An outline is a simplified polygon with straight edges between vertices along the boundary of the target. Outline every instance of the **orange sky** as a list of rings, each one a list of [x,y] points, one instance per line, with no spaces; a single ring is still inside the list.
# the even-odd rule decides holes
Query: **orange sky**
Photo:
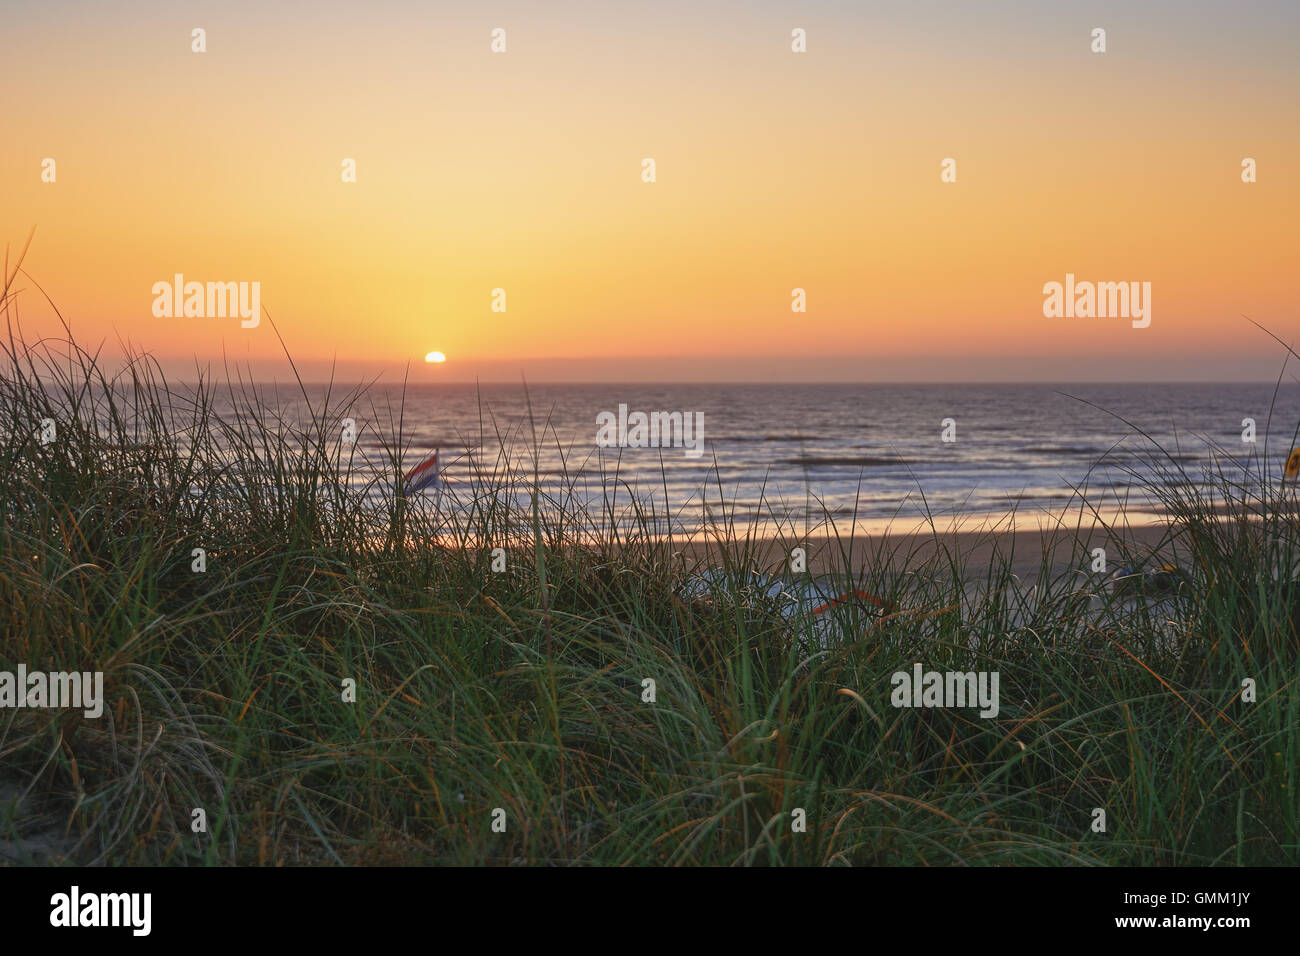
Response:
[[[632,13],[590,3],[464,5],[452,15],[403,4],[298,6],[266,11],[253,4],[98,6],[17,3],[0,38],[8,108],[0,151],[0,238],[17,248],[36,226],[26,265],[86,342],[129,340],[182,368],[228,355],[264,364],[282,353],[270,323],[245,331],[234,319],[153,317],[151,286],[180,272],[197,281],[260,281],[262,304],[311,374],[336,355],[347,373],[413,369],[413,380],[552,378],[576,380],[711,378],[818,380],[1237,378],[1276,373],[1282,353],[1240,316],[1243,312],[1287,338],[1299,338],[1293,288],[1300,271],[1300,131],[1296,9],[1264,3],[1254,17],[1160,3],[1139,14],[1117,3],[1071,13],[992,3],[978,19],[955,4],[885,5],[883,11],[845,13],[838,4],[665,4]],[[1085,280],[1152,282],[1153,324],[1137,331],[1124,319],[1044,319],[1042,285],[1069,272]],[[22,310],[29,337],[57,328],[33,289]],[[1089,52],[1091,27],[1108,27],[1108,52]],[[790,312],[791,288],[807,289],[808,314]],[[1242,157],[1258,160],[1259,182],[1240,182]],[[808,53],[790,52],[792,27],[808,30]],[[507,53],[490,53],[490,29],[507,29]],[[208,53],[190,52],[192,27],[207,29]],[[340,182],[342,158],[357,159],[358,183]],[[940,182],[942,158],[956,158],[958,182]],[[641,182],[641,158],[656,159],[658,182]],[[57,160],[57,183],[41,183],[42,158]],[[491,312],[491,292],[506,289],[507,312]],[[450,359],[434,369],[421,361],[434,348]]]

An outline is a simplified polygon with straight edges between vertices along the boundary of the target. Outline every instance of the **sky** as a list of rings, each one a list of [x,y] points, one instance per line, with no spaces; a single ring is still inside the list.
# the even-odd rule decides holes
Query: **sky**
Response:
[[[0,83],[6,105],[0,148],[0,237],[12,258],[36,229],[17,284],[23,333],[29,340],[61,329],[44,290],[83,346],[150,351],[175,376],[227,361],[281,375],[287,350],[307,379],[379,377],[416,381],[1201,381],[1276,378],[1285,352],[1246,317],[1300,347],[1295,281],[1300,272],[1300,3],[654,2],[80,3],[7,0],[0,37]],[[236,318],[155,316],[153,286],[181,273],[187,281],[259,282],[262,323],[246,330]],[[1045,283],[1078,281],[1151,283],[1151,323],[1044,315]],[[1257,182],[1242,182],[1243,158],[1255,159]],[[806,53],[791,51],[794,29],[806,31]],[[792,289],[804,289],[806,312],[792,312]],[[1106,29],[1106,52],[1092,52],[1096,27]],[[194,28],[205,30],[206,52],[192,52]],[[493,29],[504,29],[506,52],[492,52]],[[343,182],[343,160],[355,160],[356,182]],[[956,182],[940,178],[946,158],[955,160]],[[45,159],[55,160],[55,182],[42,181]],[[645,158],[655,161],[655,182],[642,180]],[[505,290],[505,311],[493,311],[494,289]]]

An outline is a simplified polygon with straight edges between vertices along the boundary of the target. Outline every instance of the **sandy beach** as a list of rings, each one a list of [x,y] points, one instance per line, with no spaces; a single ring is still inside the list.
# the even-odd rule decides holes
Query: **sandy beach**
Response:
[[[956,556],[971,579],[985,576],[996,556],[1008,564],[1012,573],[1025,582],[1036,580],[1045,564],[1052,580],[1076,567],[1081,573],[1092,574],[1093,549],[1106,548],[1107,571],[1113,571],[1135,559],[1150,564],[1152,554],[1159,556],[1158,563],[1177,562],[1178,553],[1169,526],[1141,525],[1133,527],[1047,530],[1012,530],[1002,529],[888,533],[839,538],[820,536],[753,539],[745,545],[726,545],[697,538],[673,549],[687,568],[720,566],[743,552],[754,569],[774,574],[790,570],[791,551],[799,546],[805,549],[807,570],[814,575],[850,573],[858,577],[885,566],[895,571],[923,569],[937,558],[939,567],[948,568],[950,556]]]

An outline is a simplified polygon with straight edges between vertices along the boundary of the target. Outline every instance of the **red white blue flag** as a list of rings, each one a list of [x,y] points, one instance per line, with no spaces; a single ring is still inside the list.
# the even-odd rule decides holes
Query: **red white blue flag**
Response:
[[[404,478],[404,493],[409,495],[439,483],[438,450],[431,454],[408,472]]]

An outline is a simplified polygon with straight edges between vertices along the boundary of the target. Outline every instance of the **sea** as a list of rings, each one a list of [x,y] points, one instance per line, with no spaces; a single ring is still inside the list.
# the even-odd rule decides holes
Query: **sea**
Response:
[[[335,384],[328,411],[342,431],[350,417],[356,438],[346,446],[344,478],[377,498],[400,480],[388,449],[400,446],[403,472],[437,450],[441,481],[420,494],[451,513],[468,511],[488,487],[507,488],[517,505],[530,507],[535,488],[543,511],[583,511],[594,526],[692,533],[725,525],[731,533],[907,530],[982,526],[1012,520],[1018,528],[1092,516],[1134,524],[1157,523],[1163,512],[1156,488],[1180,487],[1187,492],[1280,478],[1288,455],[1300,441],[1300,383],[1243,384],[914,384],[589,384],[372,386],[346,407]],[[616,427],[601,434],[601,423],[638,413],[678,413],[701,427],[688,448],[661,435],[660,447],[619,446]],[[263,391],[287,422],[318,416],[327,403],[323,385]]]

